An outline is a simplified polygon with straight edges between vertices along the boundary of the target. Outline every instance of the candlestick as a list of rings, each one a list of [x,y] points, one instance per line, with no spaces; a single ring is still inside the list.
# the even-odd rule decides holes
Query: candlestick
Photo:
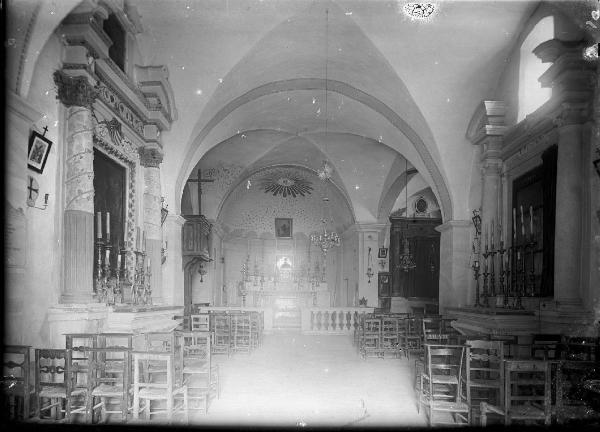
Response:
[[[97,219],[96,217],[97,223],[97,232],[96,234],[98,239],[100,239],[102,238],[102,234],[101,217],[101,213],[99,212],[97,212]]]
[[[142,235],[143,239],[142,244],[142,250],[145,251],[146,251],[146,232],[144,231],[142,231]]]
[[[530,204],[529,210],[530,216],[530,233],[533,238],[534,231],[533,233],[533,208]]]
[[[487,252],[488,248],[488,240],[487,229],[487,225],[484,225],[484,231],[485,245],[485,249]]]
[[[512,216],[513,222],[513,243],[517,244],[516,243],[516,210],[517,209],[513,208],[513,218]]]
[[[110,261],[110,250],[108,247],[105,251],[105,264],[108,264]]]
[[[106,233],[107,243],[111,242],[110,241],[110,214],[108,211],[106,214]]]
[[[121,268],[121,254],[119,251],[117,261],[117,270],[119,271]]]
[[[525,236],[524,219],[523,211],[523,207],[524,206],[520,205],[520,209],[521,223],[521,232],[523,237]]]
[[[492,219],[491,224],[491,249],[494,250],[495,235],[494,226],[494,219]]]
[[[136,227],[136,250],[140,250],[140,227]]]

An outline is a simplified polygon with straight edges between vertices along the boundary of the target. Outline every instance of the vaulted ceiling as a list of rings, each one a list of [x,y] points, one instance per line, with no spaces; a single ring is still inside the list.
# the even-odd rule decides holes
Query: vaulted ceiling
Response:
[[[316,171],[325,158],[334,166],[334,182],[347,198],[358,222],[374,222],[388,216],[379,214],[383,201],[397,199],[388,193],[405,170],[404,157],[434,192],[447,219],[457,204],[464,207],[472,150],[464,135],[475,105],[490,93],[498,79],[506,56],[524,20],[531,14],[537,2],[439,2],[437,15],[429,22],[412,21],[401,12],[405,1],[310,1],[306,0],[186,1],[142,1],[136,1],[146,31],[138,42],[148,62],[168,65],[180,116],[174,128],[163,137],[169,144],[164,164],[180,170],[177,178],[168,180],[179,193],[196,166],[206,169],[224,164],[240,166],[237,183],[259,169],[276,164],[296,164]],[[211,198],[204,199],[206,209]]]

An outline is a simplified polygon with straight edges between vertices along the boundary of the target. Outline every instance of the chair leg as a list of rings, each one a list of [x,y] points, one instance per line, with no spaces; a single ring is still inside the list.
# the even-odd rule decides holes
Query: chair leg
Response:
[[[136,390],[134,393],[133,407],[133,411],[132,413],[134,421],[139,419],[139,402],[140,402],[139,398],[139,394]]]

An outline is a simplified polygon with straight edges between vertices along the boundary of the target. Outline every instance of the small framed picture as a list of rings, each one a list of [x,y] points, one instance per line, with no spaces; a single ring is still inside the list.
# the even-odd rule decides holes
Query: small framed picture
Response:
[[[378,258],[387,258],[387,254],[388,250],[387,248],[379,248],[378,253]]]
[[[275,218],[275,232],[277,238],[292,238],[292,222],[293,222],[292,218]]]
[[[52,142],[40,134],[35,131],[33,131],[30,137],[28,148],[28,167],[33,170],[39,173],[43,173],[44,168],[52,145]]]

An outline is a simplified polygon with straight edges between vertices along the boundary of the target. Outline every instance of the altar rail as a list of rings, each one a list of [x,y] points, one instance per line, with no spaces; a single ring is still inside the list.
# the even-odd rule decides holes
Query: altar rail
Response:
[[[375,308],[365,307],[333,307],[325,308],[306,308],[302,309],[302,333],[307,334],[352,335],[357,327],[358,328],[360,315],[373,312]]]

